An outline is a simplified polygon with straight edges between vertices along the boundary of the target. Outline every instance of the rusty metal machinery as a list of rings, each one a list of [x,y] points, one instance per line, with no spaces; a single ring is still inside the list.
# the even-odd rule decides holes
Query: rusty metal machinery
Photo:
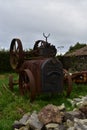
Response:
[[[72,73],[72,76],[71,77],[73,82],[77,83],[78,84],[83,83],[87,83],[87,71],[82,71],[80,72],[76,72]]]
[[[36,59],[44,58],[53,57],[55,56],[57,51],[55,47],[56,46],[54,46],[49,43],[42,40],[40,40],[36,41],[34,46],[33,49],[33,50],[26,52],[23,51],[22,43],[20,39],[13,39],[10,46],[10,63],[13,69],[18,70],[20,69],[20,67],[25,60],[27,59],[28,60],[37,58]]]
[[[72,77],[69,72],[65,69],[63,69],[64,75],[64,85],[65,83],[64,87],[65,86],[64,90],[66,91],[66,95],[67,97],[70,96],[72,89]],[[68,87],[67,88],[67,86],[68,86]]]
[[[47,38],[46,36],[46,41],[40,40],[36,41],[32,50],[27,52],[23,51],[22,43],[20,39],[13,39],[10,46],[10,63],[12,68],[19,74],[19,78],[17,82],[15,83],[13,82],[13,78],[14,77],[10,76],[9,81],[9,85],[11,90],[13,90],[13,85],[17,84],[18,82],[20,92],[22,95],[27,92],[29,93],[30,99],[30,100],[34,100],[36,96],[37,95],[41,93],[60,93],[63,91],[63,87],[64,75],[63,67],[61,63],[56,56],[57,51],[54,45],[51,45],[51,44],[47,42]],[[69,80],[68,78],[65,79]]]

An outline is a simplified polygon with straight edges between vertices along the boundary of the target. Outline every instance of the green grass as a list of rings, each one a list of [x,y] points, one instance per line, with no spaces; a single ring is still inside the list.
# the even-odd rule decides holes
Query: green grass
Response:
[[[30,103],[30,99],[26,96],[24,96],[22,97],[19,93],[17,86],[15,87],[14,92],[11,92],[9,89],[8,84],[8,80],[9,74],[3,74],[1,75],[0,76],[0,130],[11,130],[12,126],[12,124],[13,124],[15,120],[19,120],[25,113],[30,112],[30,113],[35,110],[38,111],[43,107],[48,104],[61,105],[63,103],[64,103],[67,109],[68,110],[69,110],[73,109],[70,103],[64,95],[62,92],[62,94],[52,95],[48,95],[48,94],[37,96],[34,102],[32,103]],[[73,84],[73,89],[71,94],[70,97],[72,99],[76,97],[83,96],[87,95],[87,85],[79,85]],[[16,80],[17,76],[14,73],[15,78]]]

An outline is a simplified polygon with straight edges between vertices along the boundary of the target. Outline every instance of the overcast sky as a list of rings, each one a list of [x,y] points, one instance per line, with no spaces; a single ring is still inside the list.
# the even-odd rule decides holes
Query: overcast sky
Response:
[[[4,48],[9,49],[11,41],[14,38],[20,38],[22,42],[24,50],[25,49],[33,48],[33,46],[36,40],[45,40],[45,38],[43,36],[43,31],[47,36],[50,32],[50,37],[48,38],[48,42],[49,42],[57,47],[60,53],[61,50],[61,53],[66,52],[70,46],[75,44],[77,42],[83,43],[87,43],[87,0],[0,0],[0,48]],[[64,46],[64,48],[59,49],[60,46]]]

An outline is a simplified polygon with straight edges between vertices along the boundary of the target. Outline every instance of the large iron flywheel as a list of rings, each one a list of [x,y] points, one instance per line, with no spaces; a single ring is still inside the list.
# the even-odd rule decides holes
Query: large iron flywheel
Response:
[[[13,39],[10,46],[10,63],[13,69],[15,69],[19,68],[23,61],[23,57],[24,59],[23,54],[23,49],[22,44],[20,39]]]

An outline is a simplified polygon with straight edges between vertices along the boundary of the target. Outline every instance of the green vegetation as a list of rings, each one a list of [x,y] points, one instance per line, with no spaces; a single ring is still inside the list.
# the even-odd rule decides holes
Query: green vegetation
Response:
[[[0,73],[13,72],[13,71],[10,65],[10,55],[8,49],[7,51],[3,49],[4,50],[0,50]]]
[[[69,50],[67,50],[69,51],[65,53],[70,53],[76,51],[78,49],[82,48],[86,46],[86,44],[77,42],[74,46],[70,46]]]
[[[70,103],[64,95],[63,93],[58,95],[44,95],[38,96],[34,102],[32,103],[30,103],[30,101],[28,97],[29,96],[23,96],[23,97],[19,94],[17,85],[14,89],[14,92],[11,92],[8,87],[8,80],[9,74],[3,74],[1,75],[0,76],[0,130],[11,130],[12,126],[12,124],[13,124],[15,120],[19,120],[25,113],[30,112],[30,113],[35,110],[38,111],[43,107],[48,104],[61,105],[63,103],[64,103],[67,109],[68,110],[69,110],[73,109]],[[71,100],[72,99],[81,95],[87,95],[87,85],[78,85],[74,84],[73,86],[73,90],[70,96]],[[15,74],[13,75],[16,77],[18,77]]]

